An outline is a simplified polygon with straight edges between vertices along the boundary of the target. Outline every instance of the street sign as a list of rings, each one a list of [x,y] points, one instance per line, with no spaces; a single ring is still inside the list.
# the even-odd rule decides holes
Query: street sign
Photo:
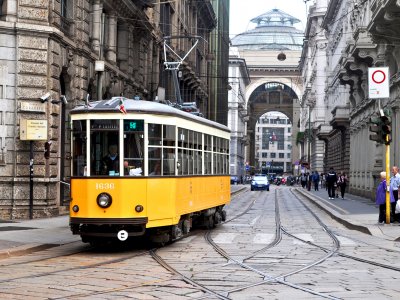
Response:
[[[377,68],[368,68],[368,76],[369,94],[369,98],[371,99],[382,98],[389,98],[390,95],[389,90],[389,68],[387,67],[381,67]]]
[[[245,169],[246,167],[246,171],[249,171],[250,170],[250,166],[248,165],[246,165]]]

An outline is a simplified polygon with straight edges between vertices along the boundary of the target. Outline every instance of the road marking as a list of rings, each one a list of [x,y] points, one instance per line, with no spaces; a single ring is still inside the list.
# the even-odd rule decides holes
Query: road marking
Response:
[[[341,245],[346,246],[352,246],[356,245],[356,243],[350,239],[345,237],[339,236],[337,236],[338,239]]]
[[[231,244],[235,238],[238,234],[234,233],[220,233],[214,238],[213,239],[215,243],[226,244]]]
[[[253,243],[256,244],[268,244],[272,242],[274,238],[274,234],[257,233],[254,237],[253,239]]]
[[[251,221],[250,224],[252,226],[254,226],[257,221],[260,217],[260,215],[258,216]]]
[[[303,240],[311,242],[315,242],[314,241],[311,235],[311,234],[295,234],[293,235]],[[293,239],[293,243],[298,245],[303,244],[305,243],[301,241],[296,239]]]

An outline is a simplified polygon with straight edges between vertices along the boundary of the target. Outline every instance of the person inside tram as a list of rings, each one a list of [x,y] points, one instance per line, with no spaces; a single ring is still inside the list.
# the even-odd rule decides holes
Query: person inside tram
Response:
[[[108,154],[104,157],[103,158],[102,163],[103,161],[103,173],[107,175],[111,175],[112,176],[119,172],[119,161],[118,150],[118,146],[114,144],[113,144],[109,146],[109,150]]]
[[[141,176],[143,172],[142,168],[141,167],[141,162],[137,162],[133,165],[129,165],[128,161],[125,160],[124,163],[124,175],[135,176]]]

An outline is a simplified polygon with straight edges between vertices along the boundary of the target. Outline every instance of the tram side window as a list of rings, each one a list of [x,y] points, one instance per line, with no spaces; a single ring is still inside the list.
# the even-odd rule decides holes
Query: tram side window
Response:
[[[143,159],[144,149],[144,120],[124,120],[124,175],[136,176],[140,176],[144,174],[144,163]]]
[[[98,175],[119,176],[119,134],[118,136],[119,128],[119,120],[103,120],[90,120],[90,127],[91,143],[90,147],[91,167],[91,175]]]
[[[175,145],[175,126],[167,125],[163,125],[163,146],[169,146],[174,147]]]
[[[73,121],[73,154],[72,158],[73,162],[73,171],[72,176],[86,176],[86,171],[87,173],[86,166],[87,168],[86,155],[87,146],[86,143],[86,120],[80,120],[76,121]]]
[[[173,148],[164,148],[163,151],[163,173],[161,174],[169,176],[175,175],[175,168],[176,164],[175,153],[175,149]]]

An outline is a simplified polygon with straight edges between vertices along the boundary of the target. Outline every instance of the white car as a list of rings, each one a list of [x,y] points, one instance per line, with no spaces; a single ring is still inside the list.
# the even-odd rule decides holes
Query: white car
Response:
[[[269,191],[269,181],[267,176],[265,175],[255,175],[251,183],[251,191],[257,190],[258,189],[265,190]]]

